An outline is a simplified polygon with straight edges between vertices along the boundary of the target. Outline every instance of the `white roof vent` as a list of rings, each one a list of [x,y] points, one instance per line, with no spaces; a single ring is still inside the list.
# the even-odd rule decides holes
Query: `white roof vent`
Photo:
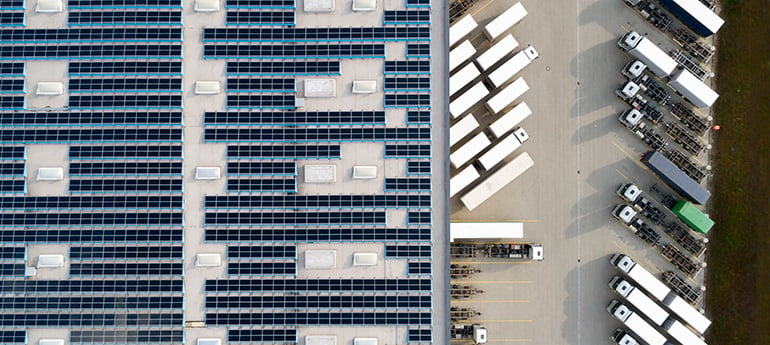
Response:
[[[337,341],[336,336],[306,336],[305,339],[305,345],[336,345]]]
[[[332,183],[336,182],[336,165],[305,165],[304,170],[304,183],[314,183],[318,184],[325,183]]]
[[[198,95],[215,95],[220,93],[220,81],[196,81],[195,84],[194,93]]]
[[[40,82],[37,84],[36,95],[47,96],[51,96],[62,95],[64,91],[63,83],[59,82]]]
[[[195,176],[196,180],[215,180],[220,179],[221,176],[219,167],[197,167]]]
[[[197,345],[221,345],[221,339],[217,338],[201,338],[197,339]]]
[[[335,10],[335,0],[304,0],[303,7],[305,12],[331,12]]]
[[[61,0],[38,0],[36,8],[36,12],[41,13],[58,13],[63,11],[63,5]]]
[[[215,12],[219,11],[220,3],[219,5],[219,0],[195,0],[195,3],[194,8],[195,12]]]
[[[196,267],[219,267],[221,264],[221,255],[217,253],[201,253],[196,255]]]
[[[37,273],[37,269],[34,267],[25,267],[25,277],[32,277],[36,275]]]
[[[62,339],[40,339],[38,343],[40,345],[64,345],[64,340]]]
[[[333,79],[305,79],[304,82],[304,94],[306,98],[321,98],[336,97],[336,81]]]
[[[37,268],[60,268],[64,266],[64,256],[59,254],[42,254],[44,255],[39,255],[38,259]]]
[[[336,267],[336,250],[307,250],[305,253],[305,268],[314,269],[331,269]]]
[[[354,253],[354,258],[353,262],[354,266],[375,266],[377,263],[377,253]]]
[[[353,179],[373,179],[377,177],[377,166],[353,166]]]
[[[63,168],[52,167],[50,168],[38,168],[37,181],[58,181],[63,179]]]
[[[376,92],[377,86],[377,82],[374,80],[368,80],[366,81],[353,81],[352,93],[357,94],[370,94]]]
[[[376,338],[355,338],[354,341],[354,345],[377,345],[378,343],[378,339]]]
[[[354,11],[360,12],[367,11],[375,11],[377,7],[376,0],[353,0],[352,9]]]

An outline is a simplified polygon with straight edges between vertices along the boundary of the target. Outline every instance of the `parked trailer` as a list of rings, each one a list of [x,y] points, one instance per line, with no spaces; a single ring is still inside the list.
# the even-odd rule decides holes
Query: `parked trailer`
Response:
[[[624,0],[624,3],[633,9],[654,26],[664,32],[668,31],[674,21],[668,15],[649,0]]]
[[[682,69],[673,75],[668,84],[687,100],[698,108],[708,108],[712,106],[719,96],[717,93],[687,70]]]
[[[667,151],[667,157],[690,177],[699,183],[705,178],[707,174],[706,172],[707,168],[701,166],[694,162],[686,155],[675,149]]]
[[[684,200],[680,200],[672,209],[673,213],[694,230],[703,234],[707,234],[714,224],[714,221],[710,219],[707,215],[698,210],[693,204]]]
[[[649,345],[666,345],[666,338],[662,335],[652,326],[622,303],[613,299],[607,307],[607,311],[623,323],[642,340]]]
[[[613,208],[612,213],[613,217],[626,227],[641,239],[653,247],[657,247],[660,243],[660,235],[653,228],[637,217],[637,212],[632,207],[622,204],[618,204]]]
[[[473,267],[474,266],[465,265],[452,264],[450,267],[450,278],[455,279],[466,278],[476,273],[480,273],[482,271]]]
[[[479,127],[479,123],[472,114],[468,114],[450,127],[449,143],[450,147],[463,139],[472,132]]]
[[[493,40],[510,29],[512,27],[517,24],[527,15],[527,11],[521,3],[518,2],[499,15],[493,20],[485,26],[484,33],[489,40]]]
[[[671,122],[665,124],[665,133],[668,135],[678,144],[684,149],[694,155],[698,155],[706,148],[706,144],[704,143],[698,138],[690,133],[678,123]]]
[[[466,163],[479,154],[491,144],[491,142],[483,132],[478,134],[450,154],[450,163],[455,168],[459,168]]]
[[[476,52],[476,50],[471,43],[467,39],[459,45],[450,51],[449,56],[449,70],[451,71],[466,61],[468,61]]]
[[[523,223],[519,222],[450,222],[450,242],[457,240],[507,240],[523,238]]]
[[[681,103],[673,103],[671,110],[672,115],[688,128],[697,134],[703,136],[710,129],[713,118],[711,116],[705,117],[697,115],[687,106]]]
[[[661,150],[668,146],[668,141],[659,133],[652,128],[647,126],[643,120],[642,122],[643,117],[642,113],[636,109],[628,109],[620,114],[618,117],[618,121],[634,133],[646,144],[653,150]]]
[[[450,47],[461,40],[471,32],[477,28],[478,24],[471,15],[468,15],[451,25],[449,32],[449,45]]]
[[[498,42],[493,45],[478,57],[477,56],[476,61],[483,70],[486,71],[507,55],[513,51],[519,44],[510,33]]]
[[[479,82],[456,98],[454,101],[450,102],[449,108],[451,117],[453,118],[461,115],[487,96],[489,92],[483,83]]]
[[[528,141],[529,137],[526,131],[522,128],[518,128],[509,135],[496,144],[488,151],[478,158],[478,162],[484,170],[488,171],[501,162],[527,141]]]
[[[665,283],[673,292],[692,305],[699,303],[701,301],[705,287],[696,288],[685,282],[686,281],[673,271],[667,271],[662,274]]]
[[[661,327],[664,329],[679,343],[687,345],[707,345],[703,340],[680,322],[674,319],[670,319]]]
[[[634,31],[630,31],[621,37],[617,43],[619,47],[646,64],[649,69],[659,77],[665,77],[673,73],[678,64],[675,61],[656,45],[645,37]]]
[[[640,342],[637,340],[630,334],[622,328],[616,328],[611,335],[610,338],[615,344],[620,345],[640,345]]]
[[[519,155],[511,161],[504,165],[498,170],[489,175],[485,180],[461,197],[461,201],[469,210],[473,210],[515,179],[534,165],[534,162],[526,152]]]
[[[484,292],[483,290],[469,286],[465,285],[452,285],[450,288],[450,296],[457,299],[464,298],[469,298],[474,295],[479,294]]]
[[[691,73],[698,79],[703,81],[715,75],[711,72],[710,72],[705,68],[677,49],[672,49],[669,53],[679,65],[683,68],[687,70]]]
[[[643,267],[624,254],[616,253],[611,257],[610,262],[611,264],[621,271],[625,273],[644,290],[654,298],[662,302],[670,292],[670,289]]]
[[[641,190],[636,185],[629,183],[622,185],[616,190],[616,195],[631,204],[636,210],[640,212],[653,224],[660,224],[666,219],[666,213],[662,210],[653,204],[651,200],[643,196]]]
[[[667,183],[670,187],[683,196],[693,202],[701,205],[706,203],[712,194],[688,176],[660,152],[654,151],[649,151],[642,156],[641,161]]]
[[[506,133],[512,130],[522,121],[531,115],[532,111],[525,102],[521,102],[489,125],[489,129],[494,136],[498,138],[502,137]]]
[[[691,305],[677,295],[676,294],[672,294],[662,302],[683,321],[690,326],[696,331],[701,334],[705,332],[711,324],[711,321]]]
[[[694,236],[686,229],[677,222],[670,222],[664,227],[664,231],[672,238],[683,248],[695,256],[696,258],[701,256],[705,252],[708,241],[708,238],[699,239]]]
[[[465,324],[467,325],[454,324],[450,331],[451,339],[457,340],[462,339],[467,339],[472,340],[474,345],[483,344],[487,344],[487,329],[483,325],[477,324]]]
[[[490,98],[485,104],[492,114],[496,114],[503,110],[506,107],[517,99],[527,91],[530,89],[524,78],[520,77],[512,83]]]
[[[619,87],[615,92],[618,97],[630,106],[638,110],[646,118],[654,124],[658,123],[663,118],[663,114],[657,107],[653,105],[640,93],[641,89],[637,84],[632,81],[628,81]]]
[[[528,261],[532,260],[539,261],[543,261],[543,248],[541,244],[527,243],[489,243],[485,244],[465,243],[450,243],[450,256],[456,258],[473,258],[478,257],[511,259],[515,261]]]
[[[680,28],[670,30],[674,42],[680,45],[686,51],[696,58],[705,63],[709,63],[715,52],[715,47],[699,39],[684,29]]]
[[[471,165],[469,165],[454,176],[450,180],[450,198],[469,186],[480,177],[480,176],[476,168]]]
[[[629,282],[621,277],[616,275],[610,281],[608,285],[615,292],[626,299],[626,300],[644,316],[645,316],[656,325],[662,325],[670,315],[666,311],[639,289]]]
[[[652,77],[645,73],[647,66],[639,60],[634,60],[626,65],[622,70],[622,74],[629,78],[629,80],[637,84],[646,95],[658,103],[665,106],[670,102],[671,94]]]
[[[691,277],[694,277],[700,272],[701,268],[705,267],[705,263],[698,264],[691,259],[674,246],[671,244],[666,244],[662,246],[661,245],[660,250],[661,254],[667,259],[676,267],[681,271]]]
[[[463,321],[469,320],[483,314],[479,312],[470,308],[450,307],[450,319],[452,322]]]
[[[473,64],[468,64],[450,76],[449,81],[449,92],[450,96],[454,95],[454,94],[473,81],[477,77],[481,74],[478,68]]]
[[[668,10],[678,18],[695,33],[703,37],[708,37],[716,33],[724,23],[724,20],[716,14],[705,5],[698,0],[659,0],[662,6]]]
[[[526,67],[533,61],[539,57],[538,52],[530,45],[514,55],[488,75],[489,80],[495,87],[499,87],[512,78]]]

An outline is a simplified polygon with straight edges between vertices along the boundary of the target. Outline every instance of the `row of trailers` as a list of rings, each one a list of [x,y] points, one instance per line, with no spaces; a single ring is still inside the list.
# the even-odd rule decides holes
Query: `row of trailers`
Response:
[[[449,33],[450,48],[449,61],[450,74],[449,83],[450,102],[449,113],[453,123],[450,128],[450,162],[456,173],[450,180],[450,198],[465,191],[460,197],[461,202],[471,211],[535,164],[527,153],[523,153],[501,166],[502,162],[529,139],[528,133],[517,125],[533,113],[525,102],[508,107],[530,89],[524,78],[513,78],[539,56],[534,47],[528,46],[517,52],[519,44],[513,36],[506,33],[526,16],[527,12],[521,3],[516,3],[483,27],[483,32],[488,41],[480,44],[478,50],[466,37],[480,27],[471,15],[466,15],[452,24]],[[470,113],[480,102],[496,118],[487,128],[481,127],[474,114]],[[473,183],[477,186],[468,189]],[[480,177],[485,172],[485,178]]]

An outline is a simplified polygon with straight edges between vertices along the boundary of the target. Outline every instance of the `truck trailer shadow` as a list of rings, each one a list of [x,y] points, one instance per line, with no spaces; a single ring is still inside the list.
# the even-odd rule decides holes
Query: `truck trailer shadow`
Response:
[[[574,269],[569,272],[564,280],[564,289],[569,292],[563,304],[564,316],[565,320],[561,328],[561,334],[565,344],[578,344],[577,338],[580,344],[605,344],[610,343],[607,339],[611,333],[620,323],[612,321],[612,317],[606,310],[606,306],[615,296],[606,284],[616,272],[609,263],[610,254],[588,261],[581,260]],[[585,278],[590,276],[590,280]]]

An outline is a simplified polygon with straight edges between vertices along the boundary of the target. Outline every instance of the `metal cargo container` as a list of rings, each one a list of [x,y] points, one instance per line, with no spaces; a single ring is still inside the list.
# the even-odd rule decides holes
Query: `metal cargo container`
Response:
[[[673,189],[678,193],[693,202],[699,204],[705,204],[712,194],[687,175],[672,162],[661,153],[656,151],[649,151],[643,155],[641,160],[645,165],[653,171]]]

